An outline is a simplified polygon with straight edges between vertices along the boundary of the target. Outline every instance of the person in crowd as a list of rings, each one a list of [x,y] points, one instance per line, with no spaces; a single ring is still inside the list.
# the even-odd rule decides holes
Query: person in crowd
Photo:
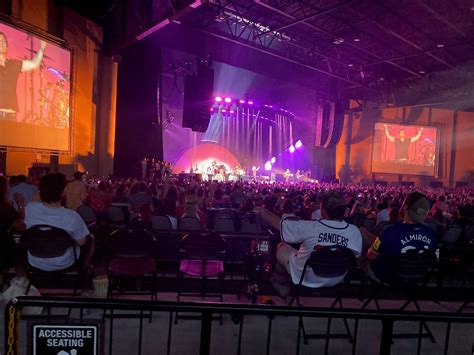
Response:
[[[255,206],[254,201],[250,198],[246,198],[239,211],[242,213],[250,213],[254,211]]]
[[[286,199],[283,204],[281,219],[284,220],[287,218],[298,218],[295,213],[295,209],[291,199]]]
[[[12,237],[11,232],[15,230],[22,229],[22,223],[21,221],[24,217],[24,197],[18,193],[14,196],[17,202],[18,210],[13,207],[8,200],[7,185],[7,181],[4,176],[0,176],[0,272],[7,266],[11,265],[15,260],[18,248]]]
[[[106,214],[107,208],[111,205],[112,201],[112,194],[109,190],[106,181],[100,181],[96,189],[92,189],[89,194],[88,199],[90,207],[95,211],[100,222],[104,222],[106,219]]]
[[[28,183],[26,175],[18,175],[16,179],[17,184],[11,187],[9,194],[9,201],[17,211],[18,207],[15,200],[15,194],[21,194],[25,201],[25,205],[34,199],[38,193],[38,188],[34,185]]]
[[[151,194],[148,193],[148,187],[146,183],[141,181],[138,185],[138,191],[135,193],[130,195],[129,197],[129,201],[131,206],[131,210],[135,212],[139,211],[139,210],[141,206],[147,204],[145,205],[153,206],[153,202]]]
[[[395,279],[395,268],[397,259],[403,254],[410,250],[431,250],[434,254],[438,246],[438,242],[435,232],[423,223],[430,209],[430,204],[425,195],[419,192],[413,192],[408,194],[401,208],[401,212],[403,216],[403,223],[392,226],[386,229],[381,236],[377,238],[367,252],[367,257],[370,262],[368,270],[369,276],[378,281],[390,283]]]
[[[115,194],[114,194],[112,202],[114,203],[125,204],[129,204],[130,202],[128,197],[127,196],[126,185],[124,184],[119,184],[115,190]]]
[[[91,267],[91,261],[94,250],[94,239],[84,222],[78,213],[72,210],[65,208],[61,205],[62,196],[67,182],[65,176],[60,173],[51,173],[41,178],[39,187],[41,202],[32,202],[25,206],[25,217],[24,221],[26,228],[30,228],[36,225],[48,225],[62,229],[69,233],[76,244],[75,249],[83,270]],[[69,247],[66,251],[64,255],[51,258],[40,258],[28,254],[28,261],[32,266],[45,271],[49,271],[62,270],[73,265],[75,261],[73,247]]]
[[[230,195],[230,200],[232,205],[236,207],[240,206],[244,197],[244,195],[240,186],[238,183],[236,183]]]
[[[359,256],[362,250],[362,236],[357,227],[344,221],[344,216],[346,208],[346,203],[341,193],[333,190],[326,193],[322,199],[321,207],[323,219],[319,221],[296,221],[288,219],[282,221],[280,218],[266,209],[262,209],[261,217],[274,228],[281,231],[281,237],[283,242],[278,245],[276,258],[281,269],[286,270],[293,283],[298,284],[306,261],[312,252],[319,246],[330,246],[337,245],[352,250],[355,256]],[[344,277],[326,278],[317,276],[309,269],[303,281],[303,285],[314,288],[336,285],[342,281]],[[274,279],[274,284],[281,297],[289,294],[290,289]],[[301,243],[299,250],[294,248],[287,243]]]
[[[382,202],[378,204],[376,210],[376,224],[378,224],[382,222],[388,222],[389,220],[389,214],[388,205],[386,202]]]
[[[214,191],[214,198],[212,201],[211,206],[215,208],[217,208],[224,207],[225,205],[224,192],[219,188]]]
[[[435,215],[436,211],[436,210],[440,210],[443,213],[448,213],[449,211],[448,205],[447,205],[445,196],[444,195],[440,195],[437,200],[433,205],[430,211],[430,215],[433,216]]]
[[[77,208],[84,204],[86,200],[87,196],[87,191],[85,183],[82,181],[84,173],[77,171],[74,174],[74,179],[68,183],[64,191],[65,199],[65,203],[66,207],[72,210],[77,210]]]

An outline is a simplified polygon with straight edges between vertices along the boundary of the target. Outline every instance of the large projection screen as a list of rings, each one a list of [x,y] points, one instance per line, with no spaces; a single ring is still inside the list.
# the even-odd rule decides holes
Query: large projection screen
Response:
[[[413,175],[418,175],[437,176],[438,143],[439,137],[437,127],[432,126],[414,125],[392,124],[381,122],[376,122],[374,132],[374,141],[372,155],[372,172],[377,173],[387,173]]]
[[[54,151],[58,153],[71,153],[71,133],[70,104],[71,80],[71,51],[49,40],[39,37],[34,33],[15,26],[0,18],[0,147],[14,148],[19,150],[40,151]]]

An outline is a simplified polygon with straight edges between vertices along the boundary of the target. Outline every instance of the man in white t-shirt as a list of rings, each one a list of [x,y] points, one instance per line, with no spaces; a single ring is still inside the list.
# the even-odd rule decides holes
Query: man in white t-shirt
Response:
[[[81,261],[83,269],[88,268],[94,249],[94,240],[83,220],[77,212],[65,208],[61,206],[61,198],[67,182],[65,176],[59,173],[53,173],[45,176],[41,179],[39,188],[40,192],[41,202],[32,202],[27,205],[25,209],[25,224],[27,228],[37,225],[48,225],[63,229],[69,233],[76,243],[76,251],[78,259],[81,255]],[[52,271],[65,269],[73,265],[75,260],[73,247],[67,249],[64,255],[52,258],[40,258],[32,256],[28,252],[28,260],[31,265],[39,269],[46,271]]]
[[[288,220],[280,221],[278,217],[265,210],[262,210],[262,218],[275,228],[281,230],[281,236],[284,243],[280,243],[277,248],[277,260],[287,271],[291,277],[293,283],[298,284],[306,261],[312,252],[319,246],[329,246],[338,245],[352,250],[357,258],[362,250],[362,237],[357,227],[348,223],[343,220],[346,209],[346,205],[344,200],[340,193],[336,191],[330,191],[323,196],[321,207],[322,217],[322,221],[296,221]],[[305,277],[303,281],[304,286],[315,288],[333,286],[343,281],[345,275],[339,277],[327,278],[316,276],[311,269],[307,269]],[[295,249],[287,243],[301,243],[299,249]]]

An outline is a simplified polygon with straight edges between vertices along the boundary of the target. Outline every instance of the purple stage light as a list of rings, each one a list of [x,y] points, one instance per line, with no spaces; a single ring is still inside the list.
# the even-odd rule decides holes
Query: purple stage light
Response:
[[[301,148],[303,144],[302,144],[301,140],[298,140],[295,144],[295,148],[297,149]]]
[[[272,157],[270,161],[272,163],[270,164],[275,164],[276,160],[276,157]]]
[[[264,166],[264,167],[266,171],[270,171],[272,169],[272,165],[270,161],[267,161]]]
[[[227,103],[231,103],[232,101],[232,99],[228,97],[226,97],[224,101]]]
[[[211,108],[210,111],[213,112],[214,110],[214,108]]]
[[[241,104],[245,104],[245,100],[239,100],[240,105]]]
[[[230,114],[234,114],[234,110],[230,110]]]
[[[295,146],[293,145],[292,144],[289,148],[289,152],[292,153],[296,152],[295,151]]]
[[[222,109],[221,112],[225,113],[227,110],[226,109]]]
[[[252,101],[248,101],[249,106],[250,105],[253,105],[255,103]]]
[[[216,96],[215,99],[216,102],[222,102],[222,97],[218,96]]]

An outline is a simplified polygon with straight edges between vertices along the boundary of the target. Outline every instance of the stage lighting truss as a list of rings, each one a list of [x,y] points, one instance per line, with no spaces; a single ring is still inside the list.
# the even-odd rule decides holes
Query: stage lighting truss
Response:
[[[210,108],[211,115],[219,114],[225,117],[231,117],[240,114],[248,115],[256,119],[265,120],[275,123],[279,115],[289,118],[290,120],[294,119],[294,114],[286,109],[276,107],[272,105],[264,104],[256,104],[253,100],[245,99],[232,98],[228,96],[215,95],[213,104]]]

